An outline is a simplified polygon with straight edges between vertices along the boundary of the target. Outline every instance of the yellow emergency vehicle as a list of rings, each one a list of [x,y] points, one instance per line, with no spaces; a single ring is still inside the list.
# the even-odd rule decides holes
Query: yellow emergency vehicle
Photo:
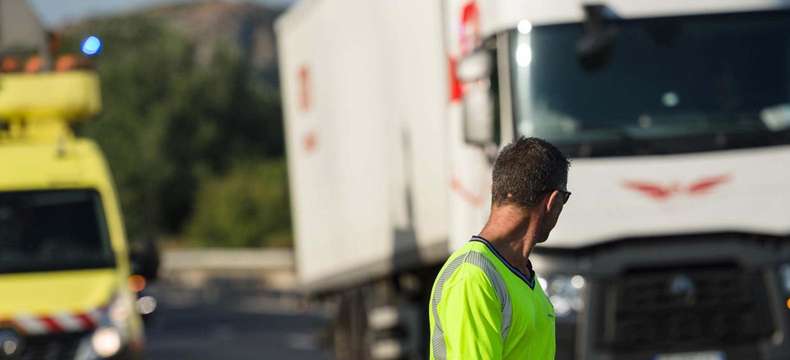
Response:
[[[100,109],[99,80],[90,70],[61,72],[13,73],[0,74],[0,187],[0,359],[135,359],[141,356],[144,338],[142,322],[135,306],[135,295],[129,288],[130,264],[121,213],[110,172],[101,152],[94,142],[74,135],[70,126],[97,113]]]

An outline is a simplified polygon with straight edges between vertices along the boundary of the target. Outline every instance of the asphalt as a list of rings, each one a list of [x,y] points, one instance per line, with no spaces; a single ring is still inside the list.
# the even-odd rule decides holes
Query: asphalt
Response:
[[[146,325],[147,329],[146,360],[185,360],[308,359],[315,360],[330,359],[329,353],[322,344],[328,319],[324,311],[309,307],[298,295],[268,290],[252,282],[228,281],[212,281],[192,288],[159,282],[151,288],[149,293],[158,299],[158,308]]]

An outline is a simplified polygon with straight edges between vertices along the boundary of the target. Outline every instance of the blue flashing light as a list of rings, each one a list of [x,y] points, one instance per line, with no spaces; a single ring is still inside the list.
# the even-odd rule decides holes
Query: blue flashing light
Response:
[[[88,56],[92,56],[97,54],[101,51],[102,47],[102,42],[98,37],[91,35],[83,40],[81,46],[81,50],[84,54]]]

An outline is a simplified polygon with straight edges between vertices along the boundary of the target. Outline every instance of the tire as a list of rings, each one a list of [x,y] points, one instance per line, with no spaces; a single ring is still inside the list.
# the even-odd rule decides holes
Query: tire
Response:
[[[367,317],[366,309],[362,292],[358,289],[352,289],[340,295],[337,305],[337,309],[332,334],[333,352],[336,360],[369,360],[368,348]]]

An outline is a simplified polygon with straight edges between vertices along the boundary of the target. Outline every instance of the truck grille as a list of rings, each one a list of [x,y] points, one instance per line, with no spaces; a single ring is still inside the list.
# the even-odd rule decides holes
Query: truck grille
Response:
[[[604,314],[600,341],[603,346],[622,351],[718,348],[754,342],[771,334],[774,328],[770,318],[765,284],[760,272],[741,269],[735,264],[717,264],[704,266],[652,269],[629,271],[619,278],[608,282],[603,291]]]
[[[22,360],[74,360],[79,343],[85,333],[70,333],[68,334],[61,334],[25,337],[25,344],[19,359]]]

